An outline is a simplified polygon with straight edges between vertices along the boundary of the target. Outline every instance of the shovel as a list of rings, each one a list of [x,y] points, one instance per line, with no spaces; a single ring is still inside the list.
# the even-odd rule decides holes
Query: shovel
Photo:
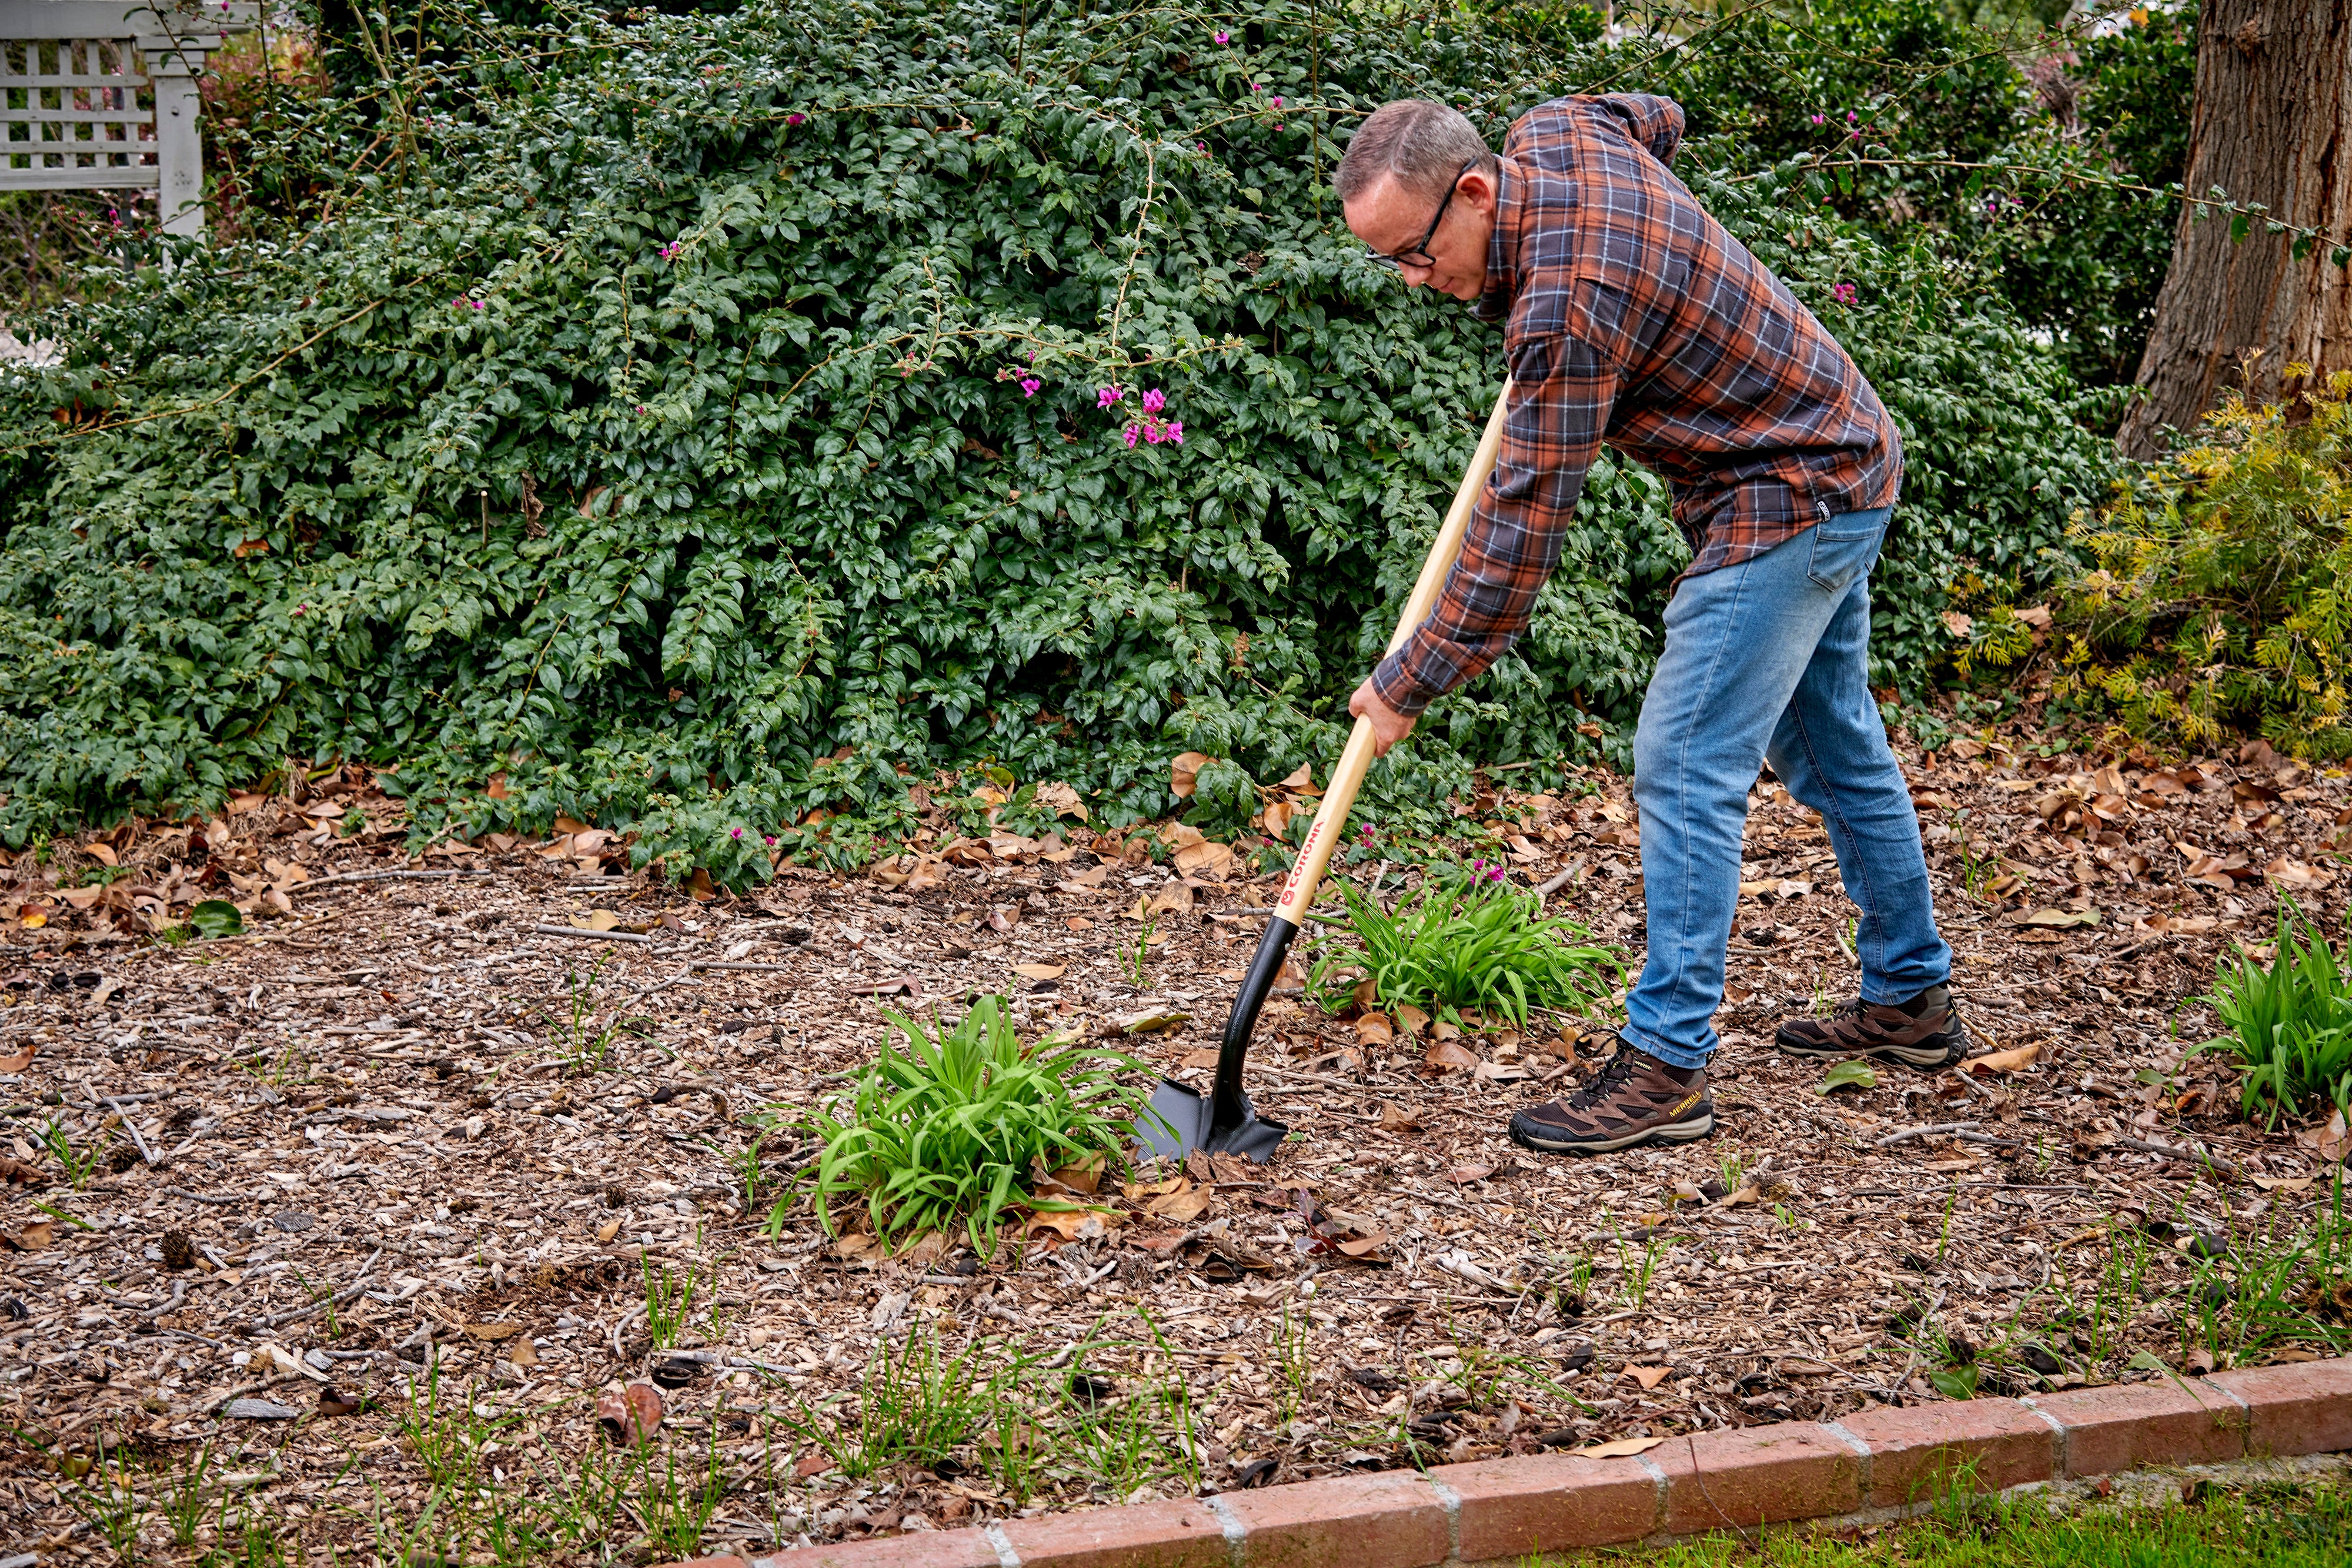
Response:
[[[1258,1116],[1242,1085],[1244,1064],[1255,1023],[1314,898],[1375,751],[1371,721],[1359,717],[1275,909],[1225,1024],[1213,1091],[1207,1097],[1181,1083],[1163,1080],[1135,1124],[1144,1142],[1139,1155],[1181,1157],[1195,1149],[1242,1155],[1259,1164],[1268,1161],[1289,1130]],[[1459,551],[1475,500],[1496,460],[1511,385],[1507,379],[1387,648],[1394,653],[1431,612]]]

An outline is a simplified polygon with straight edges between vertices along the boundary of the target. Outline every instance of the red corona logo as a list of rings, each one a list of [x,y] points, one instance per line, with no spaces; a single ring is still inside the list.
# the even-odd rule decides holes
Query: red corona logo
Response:
[[[1278,907],[1287,906],[1297,891],[1301,874],[1311,855],[1325,824],[1318,819],[1312,826],[1307,839],[1304,841],[1290,875],[1285,885]]]

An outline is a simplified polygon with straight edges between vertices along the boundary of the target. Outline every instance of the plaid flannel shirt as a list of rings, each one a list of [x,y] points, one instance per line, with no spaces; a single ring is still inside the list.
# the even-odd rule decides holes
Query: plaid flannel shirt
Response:
[[[1505,351],[1515,383],[1499,456],[1434,611],[1371,677],[1384,702],[1406,716],[1489,667],[1525,631],[1542,585],[1555,567],[1587,471],[1602,443],[1657,470],[1670,484],[1675,517],[1696,552],[1685,576],[1748,561],[1830,516],[1892,505],[1902,472],[1899,435],[1875,393],[1839,344],[1773,275],[1720,225],[1666,168],[1685,126],[1681,108],[1663,98],[1632,94],[1555,99],[1521,117],[1507,138],[1481,318],[1505,321]]]

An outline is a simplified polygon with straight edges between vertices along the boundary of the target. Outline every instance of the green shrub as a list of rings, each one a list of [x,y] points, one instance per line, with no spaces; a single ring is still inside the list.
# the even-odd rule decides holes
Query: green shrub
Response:
[[[2242,1110],[2250,1119],[2260,1111],[2270,1124],[2322,1105],[2352,1110],[2352,986],[2325,936],[2291,902],[2282,902],[2274,956],[2264,964],[2241,947],[2220,959],[2216,988],[2203,999],[2215,1009],[2225,1033],[2199,1049],[2234,1053],[2246,1074],[2242,1090]]]
[[[1118,1053],[1068,1045],[1024,1049],[999,997],[980,997],[955,1026],[930,1029],[896,1010],[885,1015],[908,1046],[903,1054],[886,1038],[877,1060],[860,1071],[850,1091],[810,1118],[822,1149],[803,1174],[829,1232],[835,1198],[850,1195],[864,1199],[875,1233],[884,1245],[962,1222],[976,1251],[992,1251],[1003,1213],[1024,1194],[1034,1168],[1060,1169],[1095,1158],[1121,1159],[1147,1092],[1120,1084],[1115,1073],[1143,1065]],[[789,1198],[775,1208],[771,1224],[781,1223]],[[1037,1208],[1064,1207],[1038,1198]]]
[[[1492,138],[1540,97],[1594,82],[1668,87],[1696,51],[1590,42],[1557,11],[1538,29],[1452,12],[1274,4],[1234,24],[1165,11],[784,0],[726,16],[583,17],[544,33],[478,22],[367,105],[331,98],[256,113],[247,190],[311,193],[270,238],[206,252],[142,241],[132,278],[40,324],[70,347],[66,365],[0,379],[0,837],[12,843],[129,811],[195,811],[297,757],[373,763],[409,801],[415,833],[541,829],[561,812],[635,833],[634,854],[740,884],[788,852],[854,862],[909,821],[906,786],[950,768],[1071,782],[1110,826],[1170,810],[1168,758],[1194,748],[1219,761],[1200,814],[1231,827],[1261,781],[1337,754],[1346,694],[1377,657],[1496,387],[1495,333],[1366,266],[1329,198],[1328,174],[1358,114],[1405,90],[1461,97]],[[1729,132],[1686,151],[1677,167],[1722,219],[1852,346],[1905,430],[1910,477],[1881,588],[1877,678],[1916,695],[1944,661],[1946,586],[1972,569],[2032,572],[2111,475],[2090,405],[1993,288],[1996,274],[1926,228],[1896,244],[1843,211],[1824,172],[1727,154]],[[1654,476],[1603,462],[1525,640],[1374,771],[1366,798],[1402,825],[1466,785],[1471,763],[1620,758],[1652,664],[1662,592],[1688,555]]]
[[[2352,611],[2343,586],[2352,566],[2352,372],[2338,372],[2325,385],[2311,386],[2297,406],[2250,407],[2234,392],[2208,418],[2198,440],[2119,493],[2102,517],[2078,529],[2096,564],[2071,578],[2060,612],[2068,639],[2057,690],[2110,716],[2124,733],[2205,747],[2231,732],[2257,731],[2281,750],[2319,758],[2352,755],[2345,697],[2352,677]]]
[[[1355,946],[1327,946],[1307,982],[1328,1011],[1349,1006],[1361,979],[1370,980],[1375,1002],[1384,1010],[1410,1005],[1453,1023],[1467,1009],[1526,1029],[1533,1010],[1592,1014],[1622,981],[1624,961],[1613,949],[1591,945],[1589,928],[1567,919],[1542,917],[1538,899],[1487,880],[1483,861],[1454,886],[1433,875],[1390,913],[1342,878],[1337,881],[1348,909],[1342,930]]]

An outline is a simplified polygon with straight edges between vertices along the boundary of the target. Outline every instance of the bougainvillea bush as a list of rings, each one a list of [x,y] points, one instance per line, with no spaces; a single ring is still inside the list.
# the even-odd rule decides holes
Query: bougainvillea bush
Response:
[[[359,169],[279,235],[170,256],[44,324],[69,358],[0,382],[0,833],[12,842],[129,811],[203,810],[293,757],[369,761],[411,800],[419,833],[545,825],[558,811],[635,831],[638,853],[740,882],[782,851],[853,856],[942,768],[1070,782],[1110,822],[1168,810],[1171,756],[1206,753],[1194,813],[1245,814],[1254,786],[1336,753],[1346,695],[1376,656],[1498,386],[1497,335],[1369,264],[1339,222],[1328,175],[1362,111],[1408,91],[1460,100],[1496,140],[1528,103],[1596,82],[1632,86],[1660,41],[1597,45],[1569,28],[1537,38],[1452,10],[1272,4],[1241,15],[1062,5],[784,0],[733,14],[481,29],[358,119]],[[1912,477],[1881,586],[1881,677],[1916,693],[1949,650],[1937,611],[1964,566],[2029,570],[2107,483],[2107,460],[2066,371],[1949,246],[1874,233],[1824,204],[1833,182],[1801,160],[1742,158],[1720,136],[1685,150],[1684,177],[1853,348],[1903,424]],[[1444,704],[1371,781],[1376,812],[1428,810],[1483,762],[1550,767],[1623,747],[1654,654],[1657,605],[1686,553],[1651,476],[1603,463],[1529,635],[1490,677]]]

